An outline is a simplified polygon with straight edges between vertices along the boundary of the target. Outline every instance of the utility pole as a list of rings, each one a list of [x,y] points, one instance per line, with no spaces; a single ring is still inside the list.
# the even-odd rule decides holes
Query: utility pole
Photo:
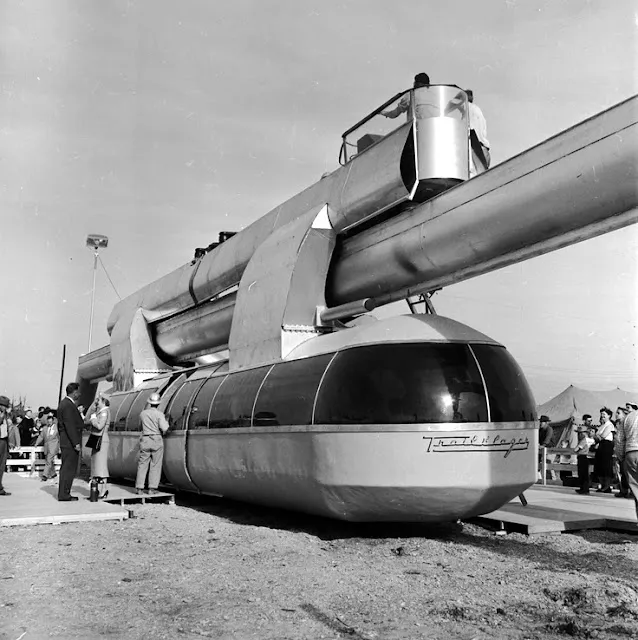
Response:
[[[63,345],[62,358],[59,389],[58,406],[62,398],[63,385],[64,375],[65,364],[66,348],[66,344]]]
[[[88,234],[86,241],[86,246],[94,251],[93,278],[91,299],[90,320],[89,327],[88,346],[87,353],[91,351],[92,332],[96,282],[96,277],[99,248],[106,248],[108,245],[108,237],[100,234]]]

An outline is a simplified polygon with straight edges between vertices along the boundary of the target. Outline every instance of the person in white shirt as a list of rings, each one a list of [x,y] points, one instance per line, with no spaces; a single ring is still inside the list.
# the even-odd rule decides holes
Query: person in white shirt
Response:
[[[408,120],[412,120],[412,111],[411,106],[410,93],[406,93],[399,101],[396,107],[390,110],[381,111],[381,115],[393,119],[397,117],[401,114],[407,112],[408,116]],[[428,74],[424,73],[418,73],[414,78],[413,88],[416,89],[423,87],[430,87],[430,80]]]
[[[611,486],[613,479],[614,428],[614,426],[611,420],[613,413],[611,409],[604,407],[600,409],[600,425],[597,430],[594,438],[598,445],[596,451],[594,463],[594,471],[600,483],[600,487],[596,492],[608,493],[612,493]]]
[[[481,109],[474,102],[473,90],[469,89],[465,89],[468,99],[470,138],[470,178],[483,172],[489,168],[491,160],[490,151],[490,145],[487,135],[487,127],[485,118]]]

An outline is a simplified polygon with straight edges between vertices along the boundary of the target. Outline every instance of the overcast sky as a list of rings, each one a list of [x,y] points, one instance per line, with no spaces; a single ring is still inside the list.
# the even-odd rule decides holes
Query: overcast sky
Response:
[[[0,393],[26,396],[30,405],[56,404],[63,344],[67,344],[66,382],[74,379],[78,356],[88,350],[93,254],[84,246],[87,233],[105,234],[111,240],[101,259],[122,298],[191,259],[195,247],[210,244],[221,230],[239,230],[336,167],[341,133],[395,93],[410,86],[414,73],[427,70],[433,82],[471,87],[486,117],[494,164],[638,92],[638,4],[633,0],[495,0],[442,2],[357,0],[311,2],[303,0],[160,0],[126,1],[0,0],[0,270],[4,292],[0,310]],[[638,391],[637,346],[638,229],[632,227],[447,288],[435,297],[438,312],[467,323],[505,344],[524,368],[540,403],[571,383],[595,390],[619,387]],[[107,344],[106,320],[118,297],[100,266],[97,277],[92,349]]]

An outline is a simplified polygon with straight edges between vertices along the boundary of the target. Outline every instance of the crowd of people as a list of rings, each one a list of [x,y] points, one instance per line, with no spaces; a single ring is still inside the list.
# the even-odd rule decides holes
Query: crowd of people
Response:
[[[624,407],[620,406],[614,411],[607,407],[600,408],[598,424],[594,423],[593,417],[589,414],[583,414],[580,425],[573,425],[567,435],[557,443],[549,417],[544,415],[540,417],[539,440],[539,447],[552,447],[556,445],[564,450],[559,456],[558,463],[570,463],[572,455],[576,457],[579,488],[575,492],[586,496],[592,489],[592,485],[596,486],[595,492],[611,494],[617,488],[616,498],[635,499],[638,517],[638,403],[627,402]],[[571,471],[560,471],[561,477],[565,482]],[[593,473],[589,470],[592,457],[594,464]]]
[[[111,419],[109,398],[101,394],[85,413],[83,406],[78,404],[80,393],[79,385],[74,382],[67,385],[66,394],[56,410],[41,406],[35,419],[31,409],[15,409],[6,396],[0,396],[0,496],[12,495],[3,488],[2,479],[9,451],[28,456],[29,452],[21,451],[25,446],[43,446],[45,464],[40,477],[43,482],[57,478],[55,463],[57,456],[61,456],[58,490],[58,501],[73,501],[79,499],[71,494],[71,487],[77,472],[82,443],[82,432],[85,427],[90,431],[85,446],[91,450],[91,486],[95,487],[96,499],[106,499],[108,495],[108,479],[109,427]],[[145,493],[147,482],[149,494],[157,493],[161,477],[163,456],[163,436],[170,428],[164,415],[158,408],[160,397],[156,392],[149,397],[147,407],[140,413],[140,427],[141,431],[136,482],[137,494]]]

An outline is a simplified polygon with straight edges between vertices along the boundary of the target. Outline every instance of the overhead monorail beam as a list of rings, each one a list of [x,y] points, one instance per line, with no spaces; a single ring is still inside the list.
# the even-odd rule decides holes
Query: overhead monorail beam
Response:
[[[481,175],[427,202],[345,241],[335,257],[327,284],[327,301],[334,306],[369,296],[382,304],[451,284],[618,229],[638,221],[638,97],[634,97],[552,138]]]
[[[343,305],[370,298],[379,305],[451,284],[618,229],[638,221],[638,97],[634,97],[553,137],[481,175],[338,244],[328,278],[326,297],[331,306]],[[180,361],[201,353],[205,347],[212,351],[227,344],[234,296],[222,306],[216,301],[193,308],[172,319],[157,322],[158,347],[170,358]]]

